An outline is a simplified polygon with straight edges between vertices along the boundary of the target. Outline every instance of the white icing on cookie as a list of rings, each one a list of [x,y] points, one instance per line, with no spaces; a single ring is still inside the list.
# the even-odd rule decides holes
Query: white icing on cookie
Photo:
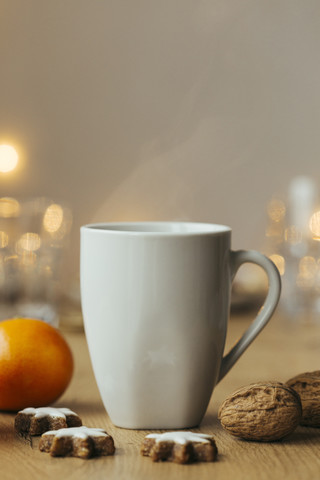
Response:
[[[38,408],[29,407],[22,410],[18,413],[35,415],[35,418],[42,418],[46,416],[48,416],[60,418],[66,418],[66,415],[74,415],[76,416],[77,414],[67,408],[40,407]]]
[[[78,427],[64,428],[58,430],[54,430],[45,432],[42,436],[53,435],[58,438],[63,437],[69,436],[78,438],[82,438],[84,439],[90,437],[107,437],[109,436],[105,430],[98,428],[89,428],[85,426]]]
[[[155,439],[157,443],[167,441],[169,441],[181,444],[185,444],[189,442],[204,443],[208,443],[212,436],[200,433],[196,433],[183,431],[174,431],[172,432],[168,432],[161,434],[150,434],[145,437],[148,438]]]

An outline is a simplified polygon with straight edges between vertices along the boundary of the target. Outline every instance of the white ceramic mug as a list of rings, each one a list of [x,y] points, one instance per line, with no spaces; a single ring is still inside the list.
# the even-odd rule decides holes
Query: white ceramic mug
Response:
[[[176,222],[146,222],[142,223],[110,223],[81,226],[81,294],[85,331],[97,384],[105,407],[114,424],[121,427],[139,429],[164,429],[193,427],[200,423],[206,411],[214,386],[229,370],[270,319],[279,300],[281,286],[278,271],[271,261],[256,251],[231,251],[231,228],[222,225]],[[245,262],[257,263],[266,271],[269,282],[269,291],[263,307],[257,317],[232,350],[223,357],[229,313],[231,284],[238,267]]]

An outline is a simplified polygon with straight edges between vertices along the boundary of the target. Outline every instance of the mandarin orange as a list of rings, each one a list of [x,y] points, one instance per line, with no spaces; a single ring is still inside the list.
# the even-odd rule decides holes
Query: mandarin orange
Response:
[[[70,382],[73,372],[73,357],[70,348],[60,332],[55,328],[41,320],[26,318],[15,318],[6,320],[0,322],[0,410],[16,411],[28,407],[34,407],[45,406],[51,403],[61,396]]]

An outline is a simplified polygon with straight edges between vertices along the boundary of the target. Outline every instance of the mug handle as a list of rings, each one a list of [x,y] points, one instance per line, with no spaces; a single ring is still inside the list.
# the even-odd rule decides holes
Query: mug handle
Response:
[[[255,319],[236,344],[222,359],[218,382],[222,379],[252,342],[269,321],[279,301],[281,290],[281,282],[278,270],[272,261],[260,253],[252,250],[230,251],[231,256],[230,260],[232,281],[241,264],[247,263],[253,263],[263,268],[268,276],[269,287],[267,296],[263,305]]]

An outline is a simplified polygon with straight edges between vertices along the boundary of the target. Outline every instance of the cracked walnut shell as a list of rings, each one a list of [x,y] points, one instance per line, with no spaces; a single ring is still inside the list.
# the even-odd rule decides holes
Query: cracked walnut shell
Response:
[[[218,415],[223,428],[233,435],[248,440],[263,441],[265,442],[278,440],[293,432],[301,420],[302,410],[300,399],[298,394],[288,386],[278,382],[254,383],[253,384],[243,387],[236,391],[225,400],[220,407]]]
[[[316,427],[320,427],[320,371],[313,371],[300,374],[290,379],[286,383],[299,394],[302,405],[302,418],[300,424],[305,426]]]

